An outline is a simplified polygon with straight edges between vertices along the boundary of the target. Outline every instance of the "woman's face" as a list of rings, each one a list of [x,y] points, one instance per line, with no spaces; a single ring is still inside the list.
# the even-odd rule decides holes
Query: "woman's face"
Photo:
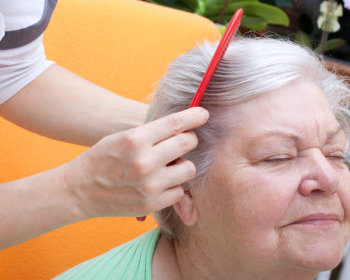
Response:
[[[218,257],[212,261],[235,269],[254,268],[262,273],[267,272],[307,271],[312,272],[330,269],[339,262],[350,233],[349,221],[350,209],[350,178],[349,171],[343,161],[346,144],[346,138],[320,89],[312,83],[299,81],[287,87],[261,96],[232,108],[232,121],[234,125],[231,135],[217,149],[208,185],[204,191],[194,189],[200,220],[196,226],[207,244],[206,252]]]

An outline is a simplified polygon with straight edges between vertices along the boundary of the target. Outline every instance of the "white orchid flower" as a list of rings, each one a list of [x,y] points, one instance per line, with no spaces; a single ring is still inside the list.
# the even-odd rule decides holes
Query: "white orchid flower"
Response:
[[[335,2],[329,1],[323,1],[320,6],[320,15],[317,21],[317,23],[318,27],[324,31],[329,32],[336,32],[340,29],[340,25],[338,21],[338,18],[343,15],[343,12],[342,5]],[[350,3],[350,0],[346,1]]]

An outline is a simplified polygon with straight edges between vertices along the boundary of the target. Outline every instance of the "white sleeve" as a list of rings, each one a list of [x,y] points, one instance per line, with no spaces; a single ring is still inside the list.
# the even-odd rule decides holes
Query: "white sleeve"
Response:
[[[28,84],[36,78],[50,66],[55,63],[46,59],[42,39],[43,34],[32,42],[22,47],[6,50],[0,50],[0,105],[6,101]]]
[[[0,42],[3,37],[5,33],[5,29],[4,20],[2,13],[0,11]]]
[[[0,105],[6,101],[35,79],[50,66],[54,62],[46,60],[43,42],[43,33],[49,22],[53,11],[56,5],[57,0],[0,0]]]

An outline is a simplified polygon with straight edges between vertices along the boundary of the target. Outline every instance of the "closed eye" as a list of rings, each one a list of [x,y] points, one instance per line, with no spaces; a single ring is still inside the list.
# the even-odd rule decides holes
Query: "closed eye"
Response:
[[[341,159],[339,158],[345,159],[345,152],[339,150],[337,151],[327,153],[327,155],[326,156],[330,158],[334,158]]]
[[[339,161],[345,161],[346,160],[345,156],[338,155],[332,156],[334,155],[330,156],[327,156],[328,159]]]
[[[283,154],[284,155],[279,155],[267,158],[262,161],[266,162],[271,163],[277,162],[276,163],[280,162],[284,162],[292,159],[294,158],[289,155]]]
[[[326,156],[328,160],[334,163],[342,166],[346,163],[347,159],[343,151],[335,151],[337,152],[330,153],[327,155]]]

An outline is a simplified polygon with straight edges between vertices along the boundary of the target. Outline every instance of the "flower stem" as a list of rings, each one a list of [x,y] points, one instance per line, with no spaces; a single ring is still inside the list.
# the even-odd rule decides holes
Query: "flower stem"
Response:
[[[331,19],[330,20],[331,14],[331,8],[332,10],[334,0],[329,0],[328,3],[328,7],[326,17],[326,26],[325,30],[322,30],[322,34],[320,43],[319,52],[320,55],[323,55],[325,49],[325,45],[328,39],[329,32],[326,31],[324,31],[329,29],[328,26]]]
[[[323,31],[322,34],[320,44],[319,50],[319,54],[321,55],[323,54],[325,49],[325,45],[327,41],[329,33],[327,31]]]
[[[217,23],[221,24],[225,24],[223,23],[223,19],[222,19],[226,9],[227,9],[228,5],[230,1],[229,0],[225,0],[222,8],[217,19]]]

